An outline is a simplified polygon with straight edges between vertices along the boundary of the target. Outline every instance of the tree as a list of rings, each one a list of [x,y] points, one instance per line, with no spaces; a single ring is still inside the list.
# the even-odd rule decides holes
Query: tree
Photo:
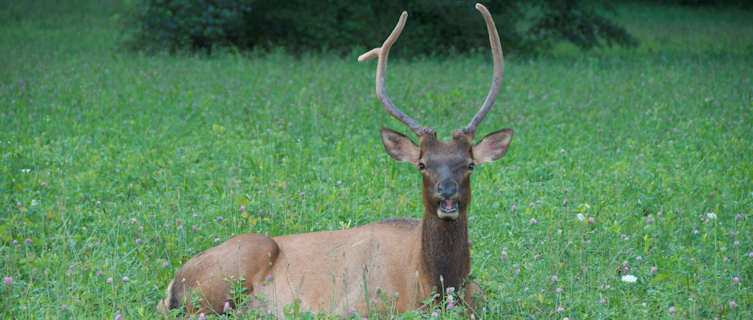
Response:
[[[296,0],[269,1],[255,0],[140,0],[129,11],[127,32],[130,36],[130,43],[139,48],[210,50],[214,47],[231,46],[242,48],[266,48],[280,46],[294,52],[310,50],[323,50],[339,53],[351,52],[355,47],[366,49],[379,44],[394,25],[401,11],[409,11],[408,26],[402,40],[400,53],[411,55],[422,54],[445,54],[449,52],[463,52],[487,46],[487,40],[480,17],[473,9],[474,2],[442,0],[384,0],[378,3],[337,0],[316,1]],[[493,14],[505,48],[530,52],[544,49],[555,41],[563,40],[571,42],[583,49],[606,45],[635,45],[636,41],[622,28],[606,18],[610,8],[604,3],[576,0],[491,0],[486,4]]]

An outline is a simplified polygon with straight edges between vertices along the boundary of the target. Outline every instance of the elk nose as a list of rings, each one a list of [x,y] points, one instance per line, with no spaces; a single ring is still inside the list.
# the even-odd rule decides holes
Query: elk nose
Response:
[[[450,180],[444,180],[437,185],[437,191],[440,196],[446,199],[450,199],[456,193],[457,189],[457,185],[454,181]]]

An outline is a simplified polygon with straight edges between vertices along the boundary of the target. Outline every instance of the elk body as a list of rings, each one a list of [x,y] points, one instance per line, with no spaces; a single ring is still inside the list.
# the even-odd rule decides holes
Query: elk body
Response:
[[[484,6],[476,4],[485,19],[493,52],[494,68],[491,88],[481,108],[468,125],[455,131],[450,141],[440,141],[432,128],[422,126],[395,107],[385,90],[384,81],[389,50],[403,29],[407,15],[404,11],[396,27],[381,47],[372,50],[359,57],[359,62],[378,57],[376,81],[377,95],[387,111],[406,125],[417,137],[417,144],[405,135],[386,128],[381,130],[381,137],[387,153],[395,160],[412,164],[422,174],[422,199],[424,210],[422,219],[390,219],[351,229],[271,237],[254,234],[239,235],[190,259],[178,272],[167,288],[167,297],[157,306],[163,311],[185,306],[187,312],[222,313],[228,306],[232,308],[231,286],[238,280],[252,297],[247,308],[264,310],[271,313],[282,314],[284,306],[297,302],[302,310],[346,314],[352,309],[361,314],[371,311],[384,312],[390,310],[401,312],[421,307],[423,301],[447,287],[464,288],[467,298],[478,288],[465,280],[470,272],[467,209],[471,200],[470,175],[476,165],[500,159],[506,152],[513,134],[512,128],[493,132],[473,145],[476,128],[494,103],[501,84],[503,63],[500,41],[491,16]]]

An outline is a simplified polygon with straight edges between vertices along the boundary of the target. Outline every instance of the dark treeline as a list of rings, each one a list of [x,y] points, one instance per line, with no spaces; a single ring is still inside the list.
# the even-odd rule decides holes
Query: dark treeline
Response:
[[[428,0],[385,0],[373,3],[347,0],[331,0],[319,1],[297,0],[270,1],[266,0],[140,0],[128,9],[127,42],[137,49],[178,50],[188,49],[211,52],[213,47],[236,47],[241,49],[282,47],[291,52],[318,50],[342,54],[378,46],[393,28],[402,10],[408,11],[409,16],[405,32],[401,38],[398,52],[404,55],[462,53],[489,45],[482,18],[474,8],[474,1]],[[625,30],[610,19],[613,10],[607,2],[574,0],[491,0],[484,2],[494,16],[505,48],[523,52],[533,52],[545,48],[555,41],[566,40],[584,49],[607,45],[635,45],[636,41]]]

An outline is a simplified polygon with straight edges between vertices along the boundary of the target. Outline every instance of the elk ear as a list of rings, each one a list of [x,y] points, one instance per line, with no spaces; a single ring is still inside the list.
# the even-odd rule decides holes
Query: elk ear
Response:
[[[513,134],[513,129],[507,128],[489,134],[483,138],[476,144],[473,146],[472,150],[474,159],[478,164],[487,162],[496,161],[505,155],[510,144]]]
[[[388,154],[394,159],[401,162],[409,162],[414,164],[418,161],[420,152],[419,151],[419,147],[408,137],[400,133],[388,128],[382,128],[380,132],[383,144]]]

